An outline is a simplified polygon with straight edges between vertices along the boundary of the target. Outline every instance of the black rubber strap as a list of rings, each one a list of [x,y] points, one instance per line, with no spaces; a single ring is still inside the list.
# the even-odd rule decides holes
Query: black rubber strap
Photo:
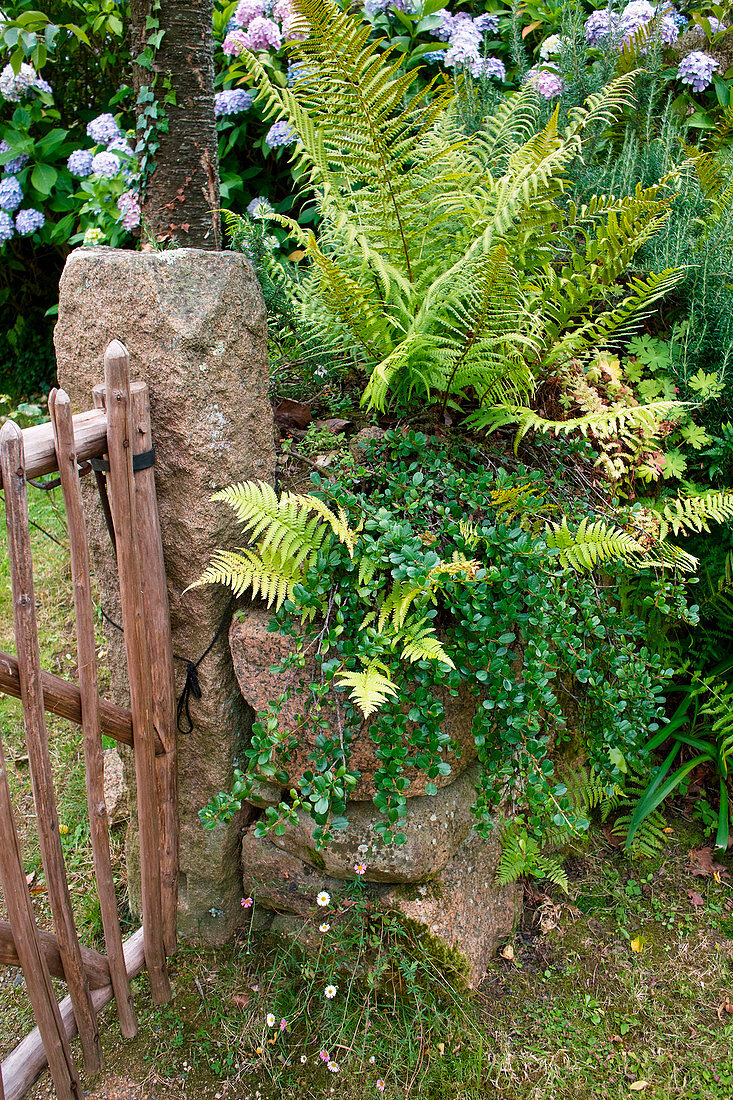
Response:
[[[146,451],[133,455],[133,472],[138,472],[152,467],[155,463],[155,446]],[[107,473],[110,469],[109,461],[107,459],[95,458],[91,458],[90,461],[91,466],[95,473]]]

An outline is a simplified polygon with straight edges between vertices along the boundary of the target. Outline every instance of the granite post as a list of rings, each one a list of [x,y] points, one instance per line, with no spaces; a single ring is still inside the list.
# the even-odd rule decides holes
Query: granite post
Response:
[[[211,502],[211,494],[229,483],[250,479],[273,480],[275,465],[273,421],[267,390],[266,309],[250,263],[240,254],[187,249],[145,253],[96,248],[76,250],[68,259],[60,284],[59,318],[55,333],[59,383],[70,395],[76,412],[93,407],[92,389],[103,379],[103,354],[114,337],[124,342],[131,356],[132,378],[148,383],[155,450],[155,475],[167,577],[174,653],[194,662],[204,653],[220,625],[229,602],[229,592],[217,586],[183,591],[199,576],[216,548],[236,544],[237,528],[227,507]],[[184,939],[220,942],[228,938],[241,918],[241,882],[238,822],[205,833],[197,811],[216,792],[230,787],[232,763],[248,736],[251,712],[238,694],[225,629],[197,671],[203,696],[189,700],[194,728],[189,736],[178,736],[181,833],[179,931]],[[114,557],[91,477],[85,487],[90,538],[102,605],[110,617],[119,622],[119,601]],[[108,660],[115,700],[126,703],[126,676],[122,638],[112,627],[108,628]],[[136,836],[128,838],[131,902],[137,904]],[[176,660],[176,689],[179,693],[185,680],[185,662]]]

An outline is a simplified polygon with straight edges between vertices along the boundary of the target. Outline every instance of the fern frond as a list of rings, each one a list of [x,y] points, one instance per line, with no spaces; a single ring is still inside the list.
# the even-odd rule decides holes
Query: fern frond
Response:
[[[402,646],[402,656],[412,663],[422,660],[426,660],[443,664],[452,669],[456,667],[454,663],[445,651],[437,636],[430,620],[426,617],[419,617],[414,616],[406,620],[398,636]]]
[[[515,441],[515,451],[522,438],[530,431],[567,435],[577,432],[581,435],[604,439],[623,434],[631,428],[642,428],[650,434],[654,434],[662,420],[681,415],[689,405],[683,402],[671,401],[658,401],[643,405],[633,406],[619,402],[599,412],[561,421],[550,420],[540,416],[528,407],[503,405],[485,407],[470,416],[467,421],[471,426],[486,429],[490,432],[513,423],[520,424]]]
[[[398,692],[389,676],[387,668],[378,660],[373,660],[361,671],[342,671],[336,675],[335,681],[338,685],[351,688],[350,697],[358,706],[365,718],[369,717],[374,713],[386,702],[388,697],[396,697]]]
[[[733,519],[733,489],[725,491],[712,491],[695,496],[681,497],[671,501],[666,501],[658,513],[660,517],[660,537],[665,538],[670,528],[675,535],[688,531],[710,531],[709,522],[723,524]]]
[[[575,532],[570,532],[565,516],[561,523],[547,523],[545,529],[545,537],[548,548],[559,550],[559,559],[563,566],[581,570],[591,570],[608,561],[637,559],[646,557],[646,548],[628,532],[616,526],[600,520],[594,522],[584,517]]]

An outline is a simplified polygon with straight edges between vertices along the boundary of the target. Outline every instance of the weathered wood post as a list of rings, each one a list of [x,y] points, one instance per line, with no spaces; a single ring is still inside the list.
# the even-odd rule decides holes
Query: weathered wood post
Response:
[[[195,662],[205,652],[219,627],[230,600],[227,591],[215,587],[196,589],[183,596],[184,589],[201,574],[216,547],[233,543],[240,534],[227,509],[210,501],[213,491],[245,478],[273,481],[275,465],[272,413],[268,397],[265,308],[251,265],[241,254],[183,249],[147,254],[100,248],[72,252],[61,280],[59,318],[55,336],[60,381],[76,410],[88,408],[101,377],[104,352],[110,340],[121,339],[130,353],[132,378],[148,383],[155,461],[154,470],[167,579],[174,654]],[[216,791],[229,788],[233,760],[240,754],[249,734],[251,713],[243,702],[233,673],[225,629],[198,671],[202,697],[190,699],[194,730],[178,737],[180,831],[179,930],[185,939],[225,940],[242,919],[238,823],[207,832],[202,829],[197,812]],[[91,544],[105,612],[119,623],[120,608],[114,557],[91,479],[85,479]],[[121,636],[109,629],[109,659],[117,702],[128,703]],[[132,901],[139,906],[137,836],[132,832],[128,846]],[[185,681],[185,662],[175,661],[177,697]]]

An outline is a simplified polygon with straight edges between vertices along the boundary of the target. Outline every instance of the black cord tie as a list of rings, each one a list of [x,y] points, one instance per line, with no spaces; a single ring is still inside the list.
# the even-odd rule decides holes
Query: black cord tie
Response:
[[[189,708],[191,695],[196,699],[201,699],[203,695],[198,675],[198,667],[209,654],[225,629],[236,599],[232,596],[226,607],[216,632],[203,654],[195,662],[174,653],[172,658],[186,665],[186,676],[182,690],[177,701],[176,722],[178,732],[185,736],[190,735],[195,727]],[[102,617],[107,623],[120,632],[124,634],[123,628],[110,617],[100,605],[99,609]]]
[[[192,733],[194,725],[189,708],[189,701],[192,694],[197,700],[203,696],[198,676],[197,664],[191,661],[186,661],[186,676],[183,688],[177,702],[177,730],[183,735],[188,735]],[[185,718],[185,726],[182,722]]]

